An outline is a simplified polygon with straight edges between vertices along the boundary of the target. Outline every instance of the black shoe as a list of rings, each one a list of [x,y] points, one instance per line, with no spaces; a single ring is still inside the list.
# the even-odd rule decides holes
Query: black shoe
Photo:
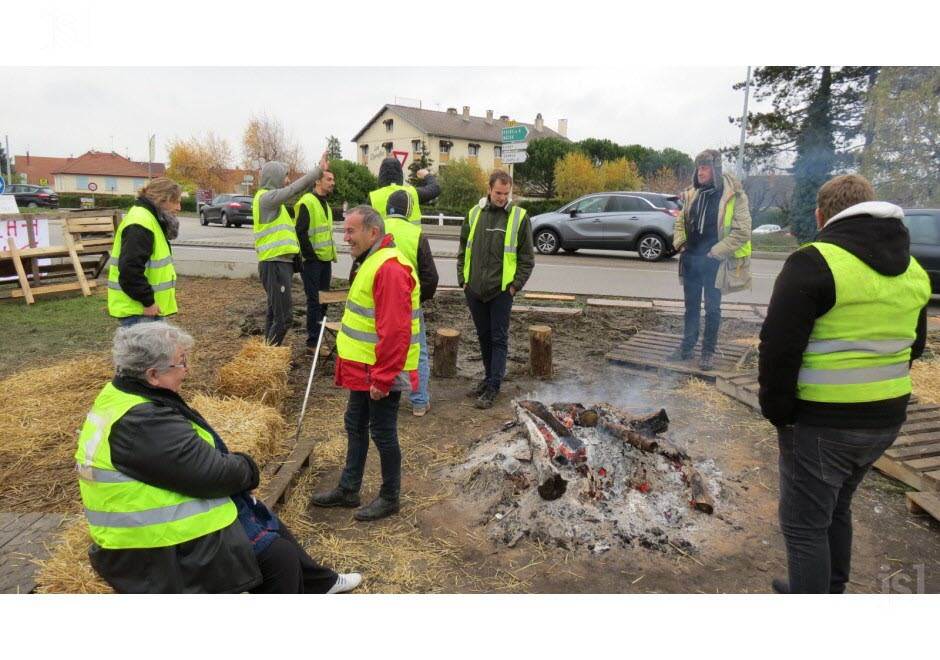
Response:
[[[705,371],[709,371],[713,370],[713,354],[702,354],[701,359],[699,365],[700,370]]]
[[[485,391],[487,387],[487,383],[484,378],[466,392],[468,396],[476,397],[480,397]]]
[[[359,521],[367,521],[378,520],[390,516],[399,512],[400,508],[400,502],[398,498],[393,499],[389,499],[379,496],[367,505],[357,509],[354,513],[354,518]]]
[[[777,578],[773,578],[771,585],[774,592],[780,594],[790,594],[790,590],[789,586],[788,581]]]
[[[693,356],[693,352],[680,347],[666,357],[666,361],[674,362],[690,360]]]
[[[354,508],[360,506],[360,495],[356,492],[352,492],[338,487],[328,491],[313,494],[310,499],[310,504],[321,507],[341,507]]]
[[[499,393],[498,390],[490,386],[486,388],[477,400],[474,406],[479,409],[488,409],[492,407]]]

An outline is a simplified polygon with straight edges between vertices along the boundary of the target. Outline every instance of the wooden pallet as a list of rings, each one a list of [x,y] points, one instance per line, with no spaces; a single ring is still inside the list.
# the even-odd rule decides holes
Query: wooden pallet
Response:
[[[316,441],[313,437],[300,440],[288,458],[282,462],[273,461],[266,466],[265,471],[268,481],[262,489],[260,497],[263,502],[272,508],[285,501],[288,497],[293,483],[301,470],[309,465],[310,456],[313,450]]]
[[[907,410],[907,419],[894,443],[874,465],[878,469],[920,491],[932,493],[940,492],[940,405],[932,404],[910,404]]]
[[[748,346],[726,343],[719,343],[714,358],[714,371],[703,371],[698,368],[701,341],[697,347],[693,359],[682,362],[670,362],[665,358],[680,347],[682,336],[649,331],[641,331],[606,355],[606,359],[611,363],[654,370],[665,373],[675,373],[693,375],[708,381],[714,381],[721,375],[730,376],[736,373],[740,365],[744,363],[750,351]]]
[[[908,492],[906,504],[908,511],[914,514],[928,514],[940,522],[940,494],[935,493],[915,492]]]
[[[34,576],[37,567],[32,559],[45,559],[48,555],[46,544],[52,541],[55,532],[65,519],[69,517],[58,514],[38,512],[27,513],[0,513],[0,593],[31,593],[36,587]]]
[[[758,392],[759,387],[757,379],[758,375],[756,370],[750,370],[732,374],[722,375],[716,378],[716,388],[720,391],[745,404],[759,411]]]

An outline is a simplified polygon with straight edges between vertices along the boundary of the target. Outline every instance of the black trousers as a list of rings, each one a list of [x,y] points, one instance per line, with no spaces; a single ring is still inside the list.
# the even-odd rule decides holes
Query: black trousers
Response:
[[[282,522],[278,538],[256,558],[264,581],[251,593],[286,594],[301,594],[305,593],[324,594],[337,582],[338,574],[331,570],[320,565],[307,554],[286,526]]]
[[[680,258],[682,271],[685,309],[682,350],[687,353],[692,352],[699,338],[701,322],[701,309],[703,297],[705,305],[705,325],[702,343],[702,355],[713,354],[716,349],[721,323],[721,290],[715,287],[716,277],[720,262],[704,255],[683,254]]]
[[[469,291],[465,290],[468,306],[476,328],[481,351],[486,383],[498,391],[505,376],[508,357],[510,319],[513,301],[513,296],[507,289],[488,302],[484,302],[473,296]]]
[[[349,492],[360,492],[370,443],[370,435],[379,453],[382,481],[379,496],[389,500],[398,500],[401,488],[401,453],[397,430],[398,414],[402,392],[393,390],[384,399],[372,400],[368,391],[350,391],[344,421],[348,439],[346,463],[339,484],[340,488]]]
[[[314,259],[304,262],[302,276],[307,304],[307,338],[306,343],[307,347],[316,347],[320,332],[320,322],[325,317],[327,310],[327,305],[320,303],[319,295],[320,291],[329,291],[331,282],[331,270],[332,262]]]

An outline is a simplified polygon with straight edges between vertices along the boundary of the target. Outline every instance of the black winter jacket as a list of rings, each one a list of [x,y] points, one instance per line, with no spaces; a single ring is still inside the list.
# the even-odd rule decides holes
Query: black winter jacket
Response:
[[[803,353],[817,319],[835,306],[835,281],[826,261],[814,246],[798,250],[790,255],[776,281],[765,321],[760,333],[759,358],[759,400],[762,414],[777,427],[799,422],[815,426],[839,428],[882,428],[904,422],[909,396],[858,404],[823,403],[797,400],[796,387]],[[870,212],[834,220],[820,231],[815,240],[836,245],[848,251],[881,274],[898,275],[906,271],[910,262],[909,233],[900,219],[900,209],[884,203],[865,203],[864,207]],[[916,328],[916,337],[911,350],[912,361],[922,355],[926,341],[926,307],[920,313]]]
[[[173,391],[155,388],[140,380],[117,376],[111,383],[122,392],[143,396],[154,401],[134,406],[112,426],[109,441],[112,464],[124,474],[150,485],[200,498],[224,497],[256,488],[259,482],[259,468],[248,455],[236,452],[224,454],[209,445],[195,433],[190,420],[206,426],[206,422]],[[88,555],[95,570],[120,593],[235,593],[247,591],[261,583],[260,569],[244,529],[237,518],[231,524],[220,530],[178,545],[159,548],[120,550],[107,550],[93,544]]]

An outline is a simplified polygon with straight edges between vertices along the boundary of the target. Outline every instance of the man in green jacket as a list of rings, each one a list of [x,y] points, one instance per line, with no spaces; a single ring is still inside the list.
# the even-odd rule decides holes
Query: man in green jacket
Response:
[[[512,179],[506,172],[494,171],[489,180],[488,195],[470,210],[462,228],[457,260],[458,284],[464,289],[470,311],[475,324],[481,349],[485,376],[469,393],[477,398],[476,407],[484,410],[493,406],[505,374],[508,355],[509,327],[513,297],[526,283],[534,266],[533,240],[530,221],[525,210],[511,202]]]
[[[750,263],[751,245],[750,241],[751,221],[747,197],[740,182],[733,175],[722,172],[720,152],[709,148],[696,157],[693,185],[685,191],[683,208],[675,223],[673,245],[680,253],[679,277],[683,285],[685,303],[684,334],[681,346],[668,358],[673,361],[690,360],[699,337],[701,306],[704,297],[706,317],[699,368],[704,371],[711,371],[721,323],[721,295],[751,288]]]

